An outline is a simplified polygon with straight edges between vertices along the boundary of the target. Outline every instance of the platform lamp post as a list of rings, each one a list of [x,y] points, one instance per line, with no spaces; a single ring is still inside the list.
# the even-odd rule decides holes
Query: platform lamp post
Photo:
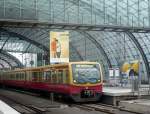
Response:
[[[51,91],[50,96],[51,104],[53,104],[54,100],[54,93],[52,92]]]

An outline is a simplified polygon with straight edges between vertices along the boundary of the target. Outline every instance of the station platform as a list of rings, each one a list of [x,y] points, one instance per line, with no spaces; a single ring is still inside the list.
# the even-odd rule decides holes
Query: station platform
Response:
[[[1,100],[0,101],[0,114],[22,114],[18,112],[11,107]]]
[[[103,90],[103,94],[101,99],[101,103],[102,102],[106,104],[114,105],[114,106],[118,105],[119,102],[123,100],[136,99],[138,98],[138,95],[132,92],[133,91],[129,88],[117,87],[104,87]]]
[[[104,87],[103,90],[103,95],[116,96],[120,96],[129,95],[133,95],[132,90],[129,88],[113,87]]]
[[[149,114],[150,112],[150,100],[144,99],[139,99],[135,100],[123,101],[120,101],[119,106],[122,108],[120,109],[131,111],[133,111],[137,113],[145,114]]]

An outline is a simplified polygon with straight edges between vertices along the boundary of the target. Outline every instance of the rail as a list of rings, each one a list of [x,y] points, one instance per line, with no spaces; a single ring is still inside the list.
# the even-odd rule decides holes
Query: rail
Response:
[[[120,114],[124,112],[129,112],[131,114],[141,114],[143,113],[133,112],[135,111],[130,111],[126,109],[123,108],[125,107],[121,107],[117,106],[119,107],[110,105],[100,103],[96,103],[94,104],[72,104],[71,107],[76,107],[84,110],[95,111],[103,112],[109,114],[118,114],[119,111]]]

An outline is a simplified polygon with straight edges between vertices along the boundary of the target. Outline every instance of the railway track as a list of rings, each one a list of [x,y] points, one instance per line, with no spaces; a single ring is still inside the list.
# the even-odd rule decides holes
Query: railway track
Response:
[[[110,107],[98,104],[75,104],[71,106],[75,106],[75,107],[83,109],[83,110],[96,111],[104,112],[110,114],[117,114],[115,113],[117,109],[113,108],[115,107],[108,106]]]
[[[128,114],[143,114],[141,113],[135,112],[127,110],[122,107],[120,107],[109,105],[104,104],[100,103],[97,103],[93,104],[72,104],[71,107],[76,107],[84,110],[95,111],[103,112],[109,114],[121,114],[126,112],[127,113],[128,111]]]
[[[48,111],[44,109],[43,108],[32,105],[21,103],[23,102],[19,102],[13,99],[6,96],[0,95],[0,97],[2,100],[3,101],[10,105],[11,107],[22,114],[44,114]]]
[[[142,114],[140,113],[134,112],[127,110],[122,107],[115,106],[99,103],[94,103],[96,104],[91,103],[87,104],[78,104],[74,103],[76,104],[69,104],[70,107],[75,107],[88,111],[97,111],[106,113],[111,114],[123,114],[120,112],[129,112],[131,114]],[[48,109],[54,108],[59,108],[58,106],[56,107],[55,105],[53,106],[42,107],[38,107],[34,105],[27,104],[21,103],[17,101],[16,101],[13,99],[6,97],[8,96],[2,96],[9,100],[17,104],[13,106],[11,106],[19,112],[23,114],[44,114],[49,111],[51,111]],[[38,94],[32,93],[33,92],[22,91],[14,89],[9,89],[12,91],[18,92],[24,94],[31,95],[29,96],[42,97]],[[67,103],[63,102],[64,104],[68,105]],[[121,113],[118,113],[119,112]]]
[[[50,102],[49,104],[44,104],[44,101],[43,104],[45,105],[38,105],[34,103],[30,102],[27,102],[32,98],[30,98],[26,100],[21,101],[20,98],[18,100],[16,96],[15,98],[13,97],[8,95],[8,96],[4,94],[0,94],[0,99],[6,103],[14,109],[22,114],[44,114],[50,112],[51,112],[52,109],[57,109],[66,108],[67,106],[68,105],[54,104]],[[18,92],[22,94],[24,94],[35,97],[36,98],[40,98],[40,95],[39,94],[23,91],[22,91],[14,89],[10,89],[9,91],[13,91]]]

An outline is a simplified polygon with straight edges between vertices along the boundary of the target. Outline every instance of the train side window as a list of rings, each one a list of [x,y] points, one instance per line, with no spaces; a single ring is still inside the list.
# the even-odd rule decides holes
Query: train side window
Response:
[[[21,80],[21,73],[19,73],[19,77],[18,80]]]
[[[20,73],[20,79],[18,80],[22,80],[22,73]]]
[[[12,72],[10,75],[10,80],[12,80]]]
[[[11,74],[13,75],[13,80],[15,80],[15,73]]]
[[[19,80],[19,73],[16,73],[16,80]]]
[[[21,73],[19,71],[18,75],[19,73],[18,80],[22,79],[21,78]]]
[[[5,77],[8,77],[5,79],[9,80],[9,74]]]
[[[20,80],[24,80],[24,71],[23,73],[22,71]]]
[[[21,73],[18,73],[18,80],[22,79],[21,78]]]
[[[51,77],[52,78],[51,83],[57,84],[55,83],[57,83],[57,79],[56,72],[55,70],[52,70]]]
[[[45,71],[41,73],[43,74],[42,81],[45,82],[46,82],[46,72]]]
[[[11,72],[10,79],[13,80],[13,74]]]
[[[22,80],[25,80],[25,72],[23,72],[22,76]]]
[[[38,72],[32,72],[32,81],[37,82],[38,80]]]
[[[19,78],[20,74],[18,72],[17,74],[17,80],[19,80]]]
[[[8,77],[5,79],[9,80],[9,74],[5,77]]]
[[[42,82],[43,78],[42,80],[43,74],[42,72],[38,72],[38,82]]]
[[[16,76],[14,72],[13,75],[13,80],[17,79],[15,78]]]
[[[48,71],[44,72],[45,81],[47,82],[51,82],[51,71]]]
[[[19,73],[16,73],[16,80],[19,80]]]
[[[19,73],[19,77],[18,80],[21,80],[21,73]]]
[[[63,70],[59,70],[57,73],[57,75],[58,83],[61,84],[63,83]]]

